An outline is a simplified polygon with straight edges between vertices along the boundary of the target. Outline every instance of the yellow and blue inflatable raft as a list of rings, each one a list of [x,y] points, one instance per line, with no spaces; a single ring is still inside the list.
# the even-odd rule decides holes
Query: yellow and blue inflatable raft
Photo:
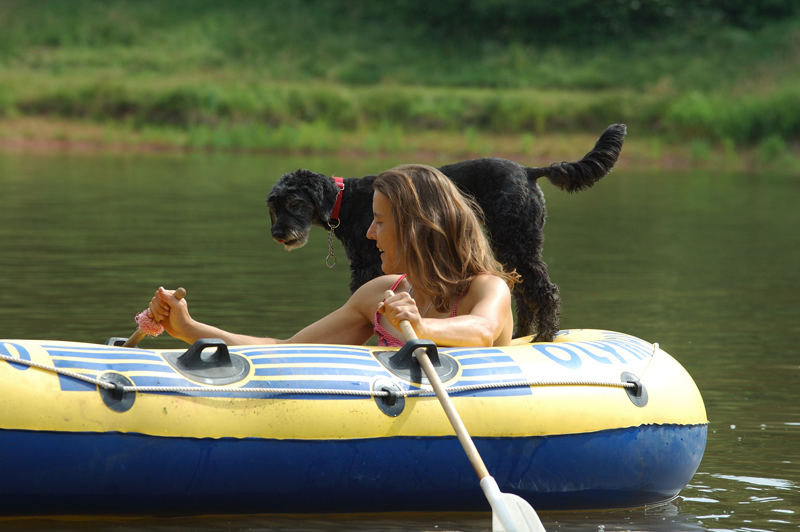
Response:
[[[155,350],[59,341],[0,340],[0,445],[4,472],[0,480],[0,514],[261,513],[423,511],[489,511],[474,473],[441,408],[411,354],[411,348],[323,345],[227,346],[216,340],[202,340],[187,350]],[[656,345],[626,334],[597,330],[565,330],[551,343],[531,343],[529,337],[504,348],[442,348],[429,351],[462,419],[501,490],[526,498],[537,510],[630,507],[664,502],[677,495],[697,470],[705,448],[708,423],[702,398],[693,380],[678,362]]]

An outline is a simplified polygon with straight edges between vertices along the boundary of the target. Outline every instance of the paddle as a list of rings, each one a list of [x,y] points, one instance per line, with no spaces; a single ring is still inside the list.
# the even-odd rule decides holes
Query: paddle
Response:
[[[465,452],[480,480],[480,485],[492,508],[493,514],[493,532],[544,532],[545,529],[535,511],[527,501],[516,495],[501,492],[495,480],[489,473],[484,463],[432,364],[424,349],[417,349],[414,354],[429,381],[455,432]],[[409,321],[405,320],[400,323],[402,333],[406,341],[417,340],[417,336]],[[390,289],[385,294],[386,299],[394,294]]]
[[[150,314],[149,309],[145,309],[143,312],[136,316],[136,320],[138,324],[137,328],[132,334],[122,345],[122,347],[136,347],[141,340],[147,335],[156,336],[164,330],[159,323],[154,320]],[[176,289],[174,294],[177,299],[182,299],[186,294],[186,290],[182,287]]]

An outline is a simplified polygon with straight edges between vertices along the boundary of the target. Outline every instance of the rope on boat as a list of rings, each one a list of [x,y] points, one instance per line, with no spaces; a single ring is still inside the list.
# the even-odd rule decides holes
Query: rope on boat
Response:
[[[99,386],[105,389],[114,389],[116,386],[112,383],[100,380],[96,378],[92,377],[68,370],[46,365],[33,361],[21,359],[6,355],[0,355],[0,359],[4,360],[11,363],[19,364],[56,373],[60,375],[69,377],[78,380]]]
[[[301,395],[305,394],[324,395],[337,395],[375,397],[387,397],[391,395],[404,397],[417,396],[434,396],[433,390],[425,388],[390,392],[383,390],[347,390],[335,389],[254,387],[238,388],[202,386],[191,387],[169,386],[134,386],[121,386],[122,392],[163,393],[175,393],[210,392],[243,394],[254,393],[280,395]],[[628,382],[598,381],[514,381],[502,383],[489,383],[448,387],[446,391],[451,394],[455,393],[493,389],[519,387],[569,386],[594,386],[605,387],[634,388],[636,384]],[[109,389],[116,387],[104,381],[97,384]]]
[[[236,388],[217,386],[125,386],[68,370],[6,355],[0,355],[0,360],[44,370],[88,383],[107,390],[121,389],[123,393],[131,392],[152,393],[187,393],[200,392],[204,393],[249,394],[257,393],[279,395],[333,395],[377,397],[400,396],[404,397],[417,396],[431,396],[435,393],[428,387],[424,388],[389,392],[385,390],[348,390],[334,389],[258,387]],[[622,389],[636,388],[636,384],[632,382],[589,380],[557,380],[553,381],[533,380],[487,383],[447,387],[446,391],[451,394],[464,392],[506,388],[560,386],[591,386],[624,388]]]

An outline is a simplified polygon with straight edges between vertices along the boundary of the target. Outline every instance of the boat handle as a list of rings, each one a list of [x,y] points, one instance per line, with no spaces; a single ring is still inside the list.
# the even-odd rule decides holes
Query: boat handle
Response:
[[[231,367],[232,363],[228,347],[223,340],[216,338],[202,338],[193,343],[187,351],[177,358],[176,365],[182,369],[193,370],[224,367]],[[210,347],[216,347],[216,351],[210,355],[203,357],[203,351]]]

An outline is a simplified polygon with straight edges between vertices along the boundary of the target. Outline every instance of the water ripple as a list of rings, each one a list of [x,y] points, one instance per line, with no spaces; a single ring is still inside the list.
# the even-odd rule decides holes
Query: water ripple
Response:
[[[757,477],[717,474],[712,474],[713,477],[726,480],[730,480],[740,482],[761,486],[765,486],[783,489],[792,489],[796,485],[791,481],[782,479],[778,479]]]

